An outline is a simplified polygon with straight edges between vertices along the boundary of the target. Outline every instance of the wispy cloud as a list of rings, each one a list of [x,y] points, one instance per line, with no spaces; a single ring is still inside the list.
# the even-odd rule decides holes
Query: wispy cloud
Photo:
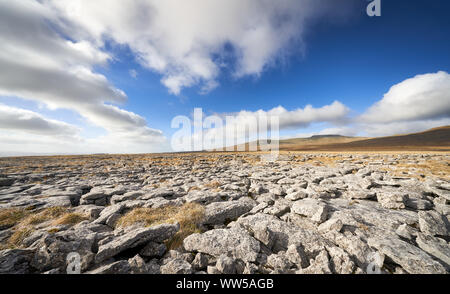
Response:
[[[72,137],[76,137],[80,134],[80,129],[73,125],[63,122],[46,118],[43,116],[35,112],[14,107],[10,107],[5,105],[0,104],[0,129],[11,131],[29,133],[40,135],[64,137],[67,138]]]
[[[160,141],[164,139],[161,131],[148,127],[145,119],[137,114],[124,110],[113,104],[121,104],[127,100],[126,94],[108,81],[106,77],[94,71],[95,66],[106,64],[112,57],[103,51],[93,42],[85,40],[68,39],[61,33],[64,28],[61,23],[60,16],[48,5],[47,1],[40,2],[34,1],[8,1],[0,0],[0,57],[0,96],[13,96],[35,101],[53,109],[68,109],[76,112],[92,124],[103,128],[116,137],[125,137],[132,141],[130,134],[134,134],[139,141],[145,141],[149,144]]]

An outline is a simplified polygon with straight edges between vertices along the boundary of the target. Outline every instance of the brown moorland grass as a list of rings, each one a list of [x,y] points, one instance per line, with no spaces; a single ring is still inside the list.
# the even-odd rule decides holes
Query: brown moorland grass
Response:
[[[90,218],[85,215],[80,213],[75,213],[71,212],[73,213],[67,213],[62,215],[51,223],[54,225],[74,225]]]
[[[205,187],[210,188],[215,188],[215,189],[219,188],[222,184],[218,181],[216,180],[214,180],[205,184],[204,185]]]
[[[177,248],[181,246],[184,239],[188,236],[194,233],[200,233],[201,231],[199,227],[204,216],[204,207],[195,203],[187,203],[179,207],[175,206],[167,206],[159,208],[136,208],[130,211],[120,218],[116,224],[116,227],[126,227],[138,223],[142,223],[147,227],[165,223],[174,223],[178,222],[180,225],[180,229],[174,237],[166,242],[166,245],[169,250]]]
[[[416,164],[418,163],[401,163],[386,169],[385,170],[391,173],[392,176],[402,177],[406,176],[415,178],[422,181],[431,176],[440,178],[446,180],[450,180],[450,167],[449,162],[432,160],[425,161],[427,162]]]
[[[0,244],[0,248],[19,248],[22,244],[23,240],[29,236],[36,230],[36,226],[46,222],[52,221],[49,225],[53,226],[62,225],[74,225],[89,218],[83,214],[70,212],[68,208],[62,207],[49,207],[36,212],[22,208],[9,208],[0,210],[0,226],[13,227],[13,233],[4,244]]]
[[[23,218],[27,217],[30,213],[28,210],[21,208],[6,208],[8,209],[4,209],[0,210],[0,227],[8,228],[13,226],[20,222]]]

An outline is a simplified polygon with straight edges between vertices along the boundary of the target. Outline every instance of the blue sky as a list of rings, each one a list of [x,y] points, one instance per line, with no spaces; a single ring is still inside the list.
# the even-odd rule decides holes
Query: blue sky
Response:
[[[149,10],[166,17],[152,19],[152,12],[141,21],[132,15],[134,11],[148,11],[139,7],[111,7],[110,16],[98,16],[100,9],[84,3],[81,9],[82,17],[70,15],[55,1],[20,1],[23,5],[0,0],[3,12],[18,19],[30,18],[40,25],[51,23],[36,42],[51,44],[50,40],[63,44],[68,40],[81,48],[87,57],[81,58],[69,51],[57,65],[61,73],[68,64],[74,68],[86,68],[89,74],[101,75],[107,82],[104,89],[97,88],[89,95],[91,84],[77,86],[86,89],[87,95],[58,100],[52,91],[62,94],[77,89],[59,89],[52,80],[39,81],[44,90],[26,82],[2,81],[5,75],[16,72],[14,66],[4,67],[0,80],[0,105],[9,121],[0,122],[0,130],[3,134],[0,152],[8,154],[15,150],[19,153],[48,152],[53,153],[125,152],[170,151],[168,141],[176,130],[170,127],[171,120],[178,115],[190,116],[195,108],[201,107],[206,115],[213,114],[268,111],[281,105],[293,122],[285,123],[290,127],[281,128],[281,136],[304,136],[330,132],[351,135],[377,136],[416,131],[449,123],[450,113],[449,83],[450,61],[450,3],[446,1],[403,1],[381,0],[382,16],[370,18],[366,13],[367,0],[347,0],[345,5],[337,6],[328,0],[317,6],[314,1],[285,1],[277,7],[256,2],[240,8],[238,2],[216,9],[231,14],[218,24],[207,17],[216,13],[214,8],[200,0],[177,6],[161,7],[153,1],[148,1]],[[338,100],[346,109],[338,119],[313,119],[308,123],[296,121],[296,111],[310,105],[316,110],[331,104]],[[14,39],[12,44],[22,51],[44,56],[44,51]],[[254,29],[264,28],[253,43],[247,28],[246,16],[255,20]],[[100,104],[93,95],[104,94],[106,98],[111,88],[122,91],[124,95],[113,93],[119,102],[100,99]],[[0,58],[21,59],[19,55],[13,56],[12,50],[0,49]],[[174,77],[184,79],[180,84],[169,86],[163,81]],[[110,19],[122,20],[126,29],[114,28]],[[26,128],[36,120],[43,125],[42,131]],[[237,27],[220,34],[220,26],[228,26],[232,21]],[[12,34],[0,30],[0,39],[11,41]],[[72,139],[58,133],[67,129],[74,132]],[[184,11],[199,13],[192,17],[178,15]],[[112,111],[108,117],[103,117],[95,111]],[[19,146],[7,140],[13,137],[23,143]],[[278,10],[283,17],[271,15],[268,10]],[[215,85],[206,93],[202,90],[208,83]],[[204,17],[199,25],[190,25],[194,20]],[[37,64],[32,63],[24,70],[33,71]],[[242,15],[231,15],[234,8],[242,11]],[[130,11],[128,16],[116,15],[122,11]],[[126,141],[122,148],[113,148],[117,141],[119,146]],[[67,71],[80,78],[78,71]],[[113,110],[104,105],[114,105],[118,108]],[[13,117],[20,117],[20,123],[15,123]],[[184,33],[183,21],[189,26]],[[268,20],[258,15],[267,13]],[[396,84],[400,90],[390,91]],[[168,22],[160,25],[162,18]],[[134,78],[129,71],[136,71]],[[203,27],[205,23],[215,27]],[[147,137],[149,142],[140,142]],[[12,68],[8,74],[5,68]]]

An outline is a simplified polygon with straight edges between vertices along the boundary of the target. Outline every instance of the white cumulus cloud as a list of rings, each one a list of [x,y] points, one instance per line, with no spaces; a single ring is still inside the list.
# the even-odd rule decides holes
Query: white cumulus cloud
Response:
[[[45,1],[22,0],[18,1],[0,0],[0,82],[0,96],[10,96],[32,100],[51,109],[68,109],[76,112],[91,124],[107,130],[111,136],[126,138],[131,141],[130,134],[137,135],[140,142],[145,141],[149,144],[163,140],[162,132],[148,127],[145,119],[137,114],[119,108],[116,104],[121,104],[127,101],[127,97],[125,93],[110,83],[106,77],[96,72],[94,67],[106,65],[113,58],[110,54],[105,52],[92,40],[78,39],[65,33],[67,23],[62,22],[61,16]],[[59,4],[71,4],[66,1],[58,1]]]
[[[446,117],[450,117],[450,74],[443,71],[435,73],[422,74],[405,80],[391,87],[381,100],[369,108],[360,118],[361,121],[367,123],[386,123],[412,121],[439,119]]]
[[[56,10],[63,27],[70,35],[81,40],[88,40],[101,46],[107,39],[126,45],[134,52],[138,61],[145,67],[161,74],[161,82],[174,94],[179,94],[183,88],[201,85],[201,92],[208,92],[218,86],[217,78],[220,74],[224,56],[233,55],[234,76],[239,77],[250,75],[259,75],[278,58],[294,46],[301,47],[305,30],[310,22],[324,15],[340,17],[352,7],[352,0],[338,3],[331,0],[225,0],[191,0],[187,1],[171,0],[94,0],[42,0],[45,5]]]

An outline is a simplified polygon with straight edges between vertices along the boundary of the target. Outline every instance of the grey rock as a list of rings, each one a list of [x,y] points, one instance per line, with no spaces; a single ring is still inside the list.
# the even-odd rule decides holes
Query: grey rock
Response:
[[[61,270],[58,268],[54,269],[52,269],[48,271],[41,273],[43,274],[52,275],[57,274],[61,274]]]
[[[302,246],[295,244],[291,244],[288,248],[286,252],[286,256],[291,263],[295,265],[299,268],[305,268],[309,266],[309,261],[305,252]]]
[[[168,262],[160,268],[162,274],[192,274],[193,272],[192,266],[186,261],[182,259],[177,258],[172,260]]]
[[[144,260],[138,255],[137,255],[132,258],[128,259],[128,262],[130,266],[130,273],[133,274],[147,274],[149,271],[148,267]]]
[[[150,242],[140,251],[140,255],[144,256],[145,257],[162,257],[166,251],[167,249],[165,245],[161,243],[154,242]]]
[[[405,202],[407,198],[406,195],[400,193],[382,192],[377,192],[377,198],[379,203],[380,203],[383,208],[392,209],[404,209],[405,207]]]
[[[293,207],[292,205],[291,211],[300,215],[309,217],[313,221],[317,223],[322,223],[327,219],[328,213],[328,208],[327,204],[319,200],[313,199],[308,198],[294,202]]]
[[[206,205],[215,202],[220,202],[221,198],[218,193],[213,193],[209,191],[190,191],[185,197],[186,202],[191,203],[198,203],[204,205]]]
[[[399,226],[396,231],[395,231],[397,235],[408,240],[413,240],[414,236],[418,235],[417,234],[416,230],[406,224],[403,224]]]
[[[368,245],[375,248],[383,254],[387,256],[402,267],[406,271],[411,274],[441,274],[446,273],[445,268],[438,262],[434,260],[426,253],[420,249],[406,242],[394,237],[389,236],[382,238],[368,238]]]
[[[26,249],[8,249],[0,251],[0,274],[29,274],[33,272],[30,267],[30,263],[33,257],[34,250]]]
[[[107,207],[102,210],[99,216],[94,222],[95,223],[102,224],[106,224],[106,222],[112,215],[117,214],[121,214],[126,207],[125,204],[121,203],[119,203]]]
[[[285,272],[290,269],[293,264],[290,260],[287,255],[285,251],[281,251],[276,254],[272,254],[268,256],[266,265],[274,269],[280,270],[281,273]]]
[[[279,217],[289,212],[290,211],[290,207],[288,204],[284,203],[281,201],[275,201],[274,205],[265,209],[264,210],[263,212],[267,214],[273,215]]]
[[[67,265],[66,257],[71,253],[75,252],[79,254],[81,258],[81,271],[85,271],[91,266],[95,254],[93,253],[95,245],[97,233],[91,231],[86,229],[79,229],[75,230],[70,230],[59,232],[55,234],[45,235],[41,240],[37,241],[36,246],[37,250],[31,263],[32,266],[40,271],[46,271],[52,269],[59,268],[64,272]]]
[[[192,263],[193,268],[196,270],[202,270],[207,268],[209,261],[208,257],[204,254],[200,253],[197,253]]]
[[[187,237],[183,243],[183,247],[190,252],[199,252],[218,257],[222,255],[230,255],[241,260],[246,261],[254,262],[256,259],[260,250],[259,242],[248,234],[245,230],[237,228],[232,228],[228,229],[217,229],[208,231],[202,234],[194,234]]]
[[[372,191],[364,189],[354,190],[348,189],[350,190],[345,191],[345,197],[349,199],[372,199],[376,197],[376,193],[372,192]]]
[[[422,199],[416,198],[409,198],[405,200],[405,206],[412,209],[417,210],[428,210],[432,208],[433,206],[433,205],[430,201]]]
[[[342,274],[351,274],[355,272],[356,266],[352,259],[352,258],[346,251],[341,248],[334,246],[329,246],[328,248],[327,246],[327,251],[331,259],[331,268],[333,272],[333,273]],[[381,264],[380,267],[382,266]]]
[[[249,262],[245,263],[245,268],[244,266],[243,274],[255,274],[259,272],[259,270],[258,266],[253,263],[247,263]]]
[[[318,226],[318,231],[320,232],[324,232],[333,231],[340,232],[343,226],[343,222],[340,219],[336,218],[332,218],[323,223]]]
[[[450,265],[450,247],[449,243],[444,240],[434,237],[420,233],[419,232],[416,241],[419,247],[426,252],[442,261],[449,267]]]
[[[144,244],[150,241],[161,242],[170,238],[178,231],[180,227],[179,224],[164,224],[152,227],[136,229],[115,238],[110,242],[100,246],[97,254],[95,258],[96,263],[99,263],[109,258],[114,256],[123,251],[130,248],[133,248],[139,245]]]
[[[259,223],[257,223],[252,229],[254,239],[255,238],[270,249],[272,249],[275,243],[276,239],[276,234],[263,224]]]
[[[448,218],[450,215],[450,205],[439,204],[435,204],[434,210],[435,208],[435,210],[443,215],[444,215]]]
[[[87,274],[130,274],[132,270],[131,266],[127,260],[121,260],[100,267],[96,269],[86,272],[84,273]]]
[[[216,266],[208,266],[207,269],[207,274],[221,274],[221,273],[217,268]]]
[[[292,201],[295,201],[301,199],[307,198],[308,197],[308,193],[305,192],[307,191],[299,190],[301,191],[296,191],[289,194],[284,198],[290,200]]]
[[[192,263],[194,259],[194,255],[190,253],[184,253],[177,250],[169,250],[166,255],[166,257],[163,261],[163,265],[164,264],[169,261],[175,259],[182,259],[189,263]]]
[[[15,181],[15,179],[11,178],[0,178],[0,187],[7,187],[13,185]]]
[[[222,255],[217,259],[216,266],[217,270],[222,273],[225,274],[236,274],[237,270],[236,269],[236,263],[234,259],[226,255]]]
[[[316,257],[313,261],[313,259],[310,260],[310,266],[304,269],[300,269],[297,273],[304,274],[329,274],[333,273],[330,267],[330,261],[329,256],[326,250],[322,250]]]
[[[419,222],[420,230],[424,233],[429,235],[436,236],[434,235],[448,236],[448,229],[446,225],[446,222],[443,216],[437,212],[433,211],[419,211],[418,215],[419,217]]]
[[[153,259],[146,264],[148,272],[148,274],[161,274],[160,265],[159,265],[157,260],[155,259]]]
[[[236,219],[240,216],[248,212],[256,205],[253,200],[249,199],[241,199],[236,201],[218,202],[207,205],[205,209],[205,216],[203,222],[205,224],[213,225],[222,224],[228,221],[231,221]]]
[[[89,216],[90,219],[93,220],[97,219],[102,211],[104,210],[104,207],[102,206],[90,205],[80,205],[82,206],[75,207],[74,212],[83,214]]]
[[[105,222],[106,225],[114,229],[117,222],[122,216],[122,215],[118,213],[114,213],[110,215]]]
[[[92,191],[88,193],[83,195],[80,200],[80,203],[81,205],[86,204],[91,204],[95,202],[97,200],[102,200],[106,198],[107,197],[103,191],[94,191],[90,190]]]

